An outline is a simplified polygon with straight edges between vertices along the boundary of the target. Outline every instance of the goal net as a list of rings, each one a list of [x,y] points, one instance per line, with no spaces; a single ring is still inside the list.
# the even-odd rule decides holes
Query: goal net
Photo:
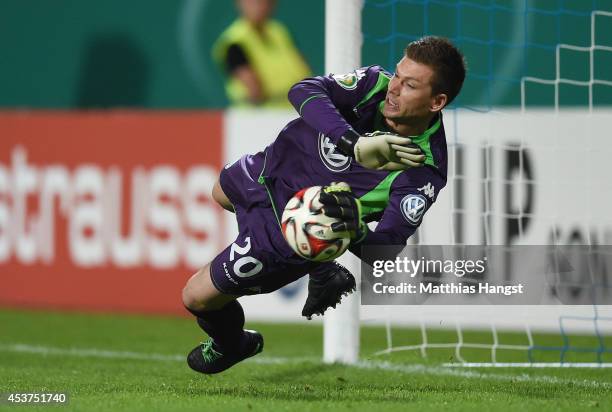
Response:
[[[448,183],[408,244],[431,245],[612,245],[612,183],[609,170],[612,146],[609,124],[612,114],[612,4],[603,1],[461,0],[328,0],[326,8],[326,72],[349,71],[360,65],[380,64],[392,71],[408,42],[428,34],[448,37],[464,52],[468,65],[468,75],[461,95],[444,113],[449,158]],[[564,304],[502,305],[389,305],[361,306],[358,294],[325,317],[325,361],[353,362],[364,356],[392,356],[400,359],[468,366],[610,366],[612,362],[612,306],[582,303],[581,297],[595,289],[607,296],[612,295],[612,267],[588,265],[572,278],[562,277],[556,280],[566,293]],[[379,328],[376,353],[359,352],[359,327]],[[541,302],[546,303],[563,293],[551,286]],[[348,256],[344,262],[358,273],[359,264]]]

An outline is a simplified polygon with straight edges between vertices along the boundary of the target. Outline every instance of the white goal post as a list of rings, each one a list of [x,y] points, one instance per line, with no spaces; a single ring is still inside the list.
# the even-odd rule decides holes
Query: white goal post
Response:
[[[361,48],[362,44],[361,13],[363,5],[363,0],[326,0],[325,11],[325,73],[347,73],[353,71],[361,65]],[[328,310],[324,317],[324,362],[354,363],[358,360],[359,350],[359,307],[360,303],[359,292],[357,291],[348,297],[335,309]],[[346,254],[339,260],[354,273],[358,273],[358,262],[351,254]]]

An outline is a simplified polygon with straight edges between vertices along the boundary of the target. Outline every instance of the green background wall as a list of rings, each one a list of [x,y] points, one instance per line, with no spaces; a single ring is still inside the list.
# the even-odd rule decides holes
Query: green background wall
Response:
[[[210,60],[210,48],[214,40],[236,15],[233,1],[227,0],[79,0],[2,0],[0,10],[0,107],[60,108],[64,109],[106,107],[183,108],[220,108],[226,105],[221,74]],[[520,78],[525,75],[552,79],[555,74],[554,46],[560,42],[584,46],[590,45],[590,13],[592,9],[612,10],[612,0],[470,0],[398,1],[372,0],[366,2],[363,23],[364,33],[363,64],[379,63],[390,69],[400,56],[405,43],[425,33],[442,35],[452,38],[465,53],[471,71],[458,104],[469,106],[516,105],[520,103]],[[276,16],[288,25],[314,72],[323,74],[324,16],[324,0],[279,0]],[[563,52],[561,76],[579,80],[588,80],[588,54]],[[560,86],[560,100],[563,105],[583,105],[587,103],[586,87]],[[612,80],[612,53],[595,52],[595,78]],[[530,85],[527,104],[552,105],[553,87]],[[612,18],[602,19],[596,38],[603,44],[612,45]],[[612,103],[612,86],[594,86],[594,100],[597,105]]]
[[[222,107],[225,103],[221,74],[210,60],[211,45],[218,35],[236,16],[234,2],[226,0],[42,0],[1,0],[0,25],[0,106],[52,107],[65,108],[107,106],[141,106],[151,108],[179,108]],[[310,64],[318,71],[323,70],[323,1],[279,1],[277,14],[290,28]]]

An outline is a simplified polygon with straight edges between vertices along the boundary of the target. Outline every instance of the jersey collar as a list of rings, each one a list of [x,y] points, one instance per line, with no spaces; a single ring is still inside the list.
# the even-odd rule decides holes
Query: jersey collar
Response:
[[[429,127],[422,134],[414,136],[409,136],[413,143],[419,146],[425,155],[426,157],[425,164],[437,167],[434,159],[429,140],[432,135],[438,131],[442,123],[442,114],[440,111],[432,120]],[[382,114],[384,107],[384,100],[379,103],[379,107],[375,119],[375,130],[390,131],[385,122]]]

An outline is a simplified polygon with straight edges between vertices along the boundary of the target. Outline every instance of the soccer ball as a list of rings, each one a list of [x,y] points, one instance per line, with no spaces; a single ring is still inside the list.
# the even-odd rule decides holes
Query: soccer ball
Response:
[[[299,191],[290,199],[285,208],[281,218],[282,230],[284,237],[295,253],[306,259],[319,262],[330,261],[340,256],[348,248],[350,241],[350,236],[348,232],[340,233],[334,233],[330,227],[340,219],[327,217],[323,212],[323,206],[319,200],[322,186],[313,186]]]

